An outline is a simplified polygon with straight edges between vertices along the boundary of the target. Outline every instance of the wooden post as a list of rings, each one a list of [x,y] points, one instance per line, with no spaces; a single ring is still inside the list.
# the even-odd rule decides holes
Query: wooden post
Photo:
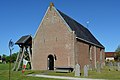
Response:
[[[32,56],[31,47],[29,45],[29,52],[28,52],[30,60],[31,70],[32,68]]]
[[[20,52],[21,54],[20,50],[17,56],[17,59],[16,60],[13,68],[12,71],[14,71],[16,67],[18,60],[20,56]]]
[[[16,70],[17,72],[20,67],[21,61],[22,61],[25,50],[25,47],[23,47],[22,55],[21,56],[20,60],[18,64],[18,66]]]

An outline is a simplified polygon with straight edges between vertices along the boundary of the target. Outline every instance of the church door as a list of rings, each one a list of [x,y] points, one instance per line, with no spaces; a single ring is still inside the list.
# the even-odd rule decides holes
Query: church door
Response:
[[[48,69],[50,70],[54,70],[54,59],[53,55],[49,55],[48,58]]]

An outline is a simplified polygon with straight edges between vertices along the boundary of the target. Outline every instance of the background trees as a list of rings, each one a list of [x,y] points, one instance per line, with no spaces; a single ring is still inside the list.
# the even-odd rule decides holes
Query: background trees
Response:
[[[1,56],[2,60],[3,61],[8,62],[6,63],[10,62],[10,56],[8,56],[4,54]],[[14,53],[11,55],[11,62],[14,63],[12,62],[16,61],[17,56],[18,52]]]
[[[114,57],[115,61],[120,61],[120,44],[115,51],[116,53]]]

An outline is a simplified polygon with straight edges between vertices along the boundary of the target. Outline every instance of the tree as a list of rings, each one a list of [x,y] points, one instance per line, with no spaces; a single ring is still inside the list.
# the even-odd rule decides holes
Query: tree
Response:
[[[116,61],[120,61],[120,44],[115,51],[116,53],[114,58]]]
[[[7,55],[3,54],[2,59],[2,63],[5,63],[6,65],[6,59]]]
[[[120,44],[115,51],[116,52],[120,52]]]
[[[2,63],[2,56],[0,54],[0,63]]]
[[[17,61],[16,60],[18,53],[17,51],[17,53],[13,53],[11,56],[11,62]]]
[[[17,51],[15,54],[14,52],[11,56],[11,61],[13,64],[14,60],[15,62],[18,54],[18,53]],[[4,54],[3,54],[2,58],[4,62],[5,60],[7,63],[10,62],[10,56],[8,56]]]
[[[2,56],[0,54],[0,60],[2,60]]]

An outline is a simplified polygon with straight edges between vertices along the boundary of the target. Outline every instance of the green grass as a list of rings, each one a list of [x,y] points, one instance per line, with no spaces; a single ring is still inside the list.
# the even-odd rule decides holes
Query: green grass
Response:
[[[52,79],[37,77],[30,77],[29,75],[29,77],[25,75],[33,73],[35,74],[39,74],[43,72],[44,71],[31,71],[27,70],[27,72],[26,70],[24,74],[20,71],[11,71],[11,78],[10,79],[13,80],[62,80],[60,79]],[[9,80],[9,68],[9,64],[0,64],[0,80]]]
[[[120,71],[116,71],[116,70],[109,71],[109,68],[108,67],[104,67],[99,74],[99,72],[96,72],[96,70],[91,71],[90,70],[88,74],[89,76],[88,77],[84,77],[84,73],[82,69],[81,73],[82,73],[80,77],[81,78],[87,78],[100,79],[114,80],[120,80]],[[74,77],[74,72],[70,73],[57,73],[53,71],[40,71],[40,74],[44,74],[46,72],[47,75],[62,76],[67,76]]]
[[[34,71],[26,70],[24,74],[20,71],[15,72],[17,71],[12,71],[11,74],[11,80],[61,80],[59,79],[50,79],[46,78],[34,77],[30,77],[29,75],[29,77],[25,75],[32,74],[43,74],[47,75],[62,76],[67,76],[74,77],[74,72],[70,73],[57,73],[54,71]],[[104,67],[101,71],[100,73],[96,72],[95,70],[93,71],[89,71],[89,75],[90,76],[86,77],[85,78],[91,78],[100,79],[115,80],[120,80],[120,71],[116,71],[116,70],[109,71],[109,68],[108,67]],[[0,80],[8,80],[9,78],[9,69],[8,71],[9,67],[9,64],[0,64]],[[81,74],[80,78],[84,78],[84,74],[83,75],[83,71],[81,71],[82,75]]]
[[[8,70],[9,68],[9,64],[0,64],[0,70]]]
[[[104,67],[101,71],[100,73],[99,73],[95,71],[89,71],[89,77],[87,78],[92,78],[105,79],[114,80],[118,80],[116,79],[120,80],[120,71],[116,71],[116,70],[109,71],[109,68],[108,67]]]

